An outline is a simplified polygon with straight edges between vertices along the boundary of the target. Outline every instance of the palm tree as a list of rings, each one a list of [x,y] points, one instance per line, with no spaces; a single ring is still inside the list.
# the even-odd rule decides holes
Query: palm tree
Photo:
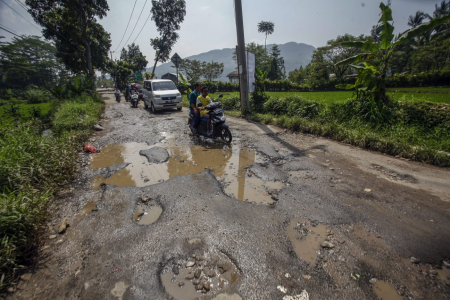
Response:
[[[410,15],[408,21],[408,25],[413,28],[415,28],[421,25],[425,19],[431,19],[431,17],[427,14],[421,11],[417,11],[415,15]]]
[[[450,1],[448,2],[446,2],[445,0],[441,2],[439,6],[438,5],[437,3],[435,6],[435,10],[433,13],[433,17],[435,18],[439,18],[444,16],[450,14]],[[448,23],[439,26],[435,28],[436,33],[441,33],[447,30],[449,26],[449,24]]]
[[[267,38],[268,35],[273,33],[274,31],[274,23],[269,21],[261,21],[258,25],[258,32],[263,33],[265,33],[266,36],[265,41],[265,49],[267,52],[266,48],[266,44]]]
[[[450,2],[447,3],[445,0],[441,2],[439,6],[438,5],[437,3],[435,6],[435,10],[433,13],[433,17],[435,18],[439,18],[445,15],[450,13]]]

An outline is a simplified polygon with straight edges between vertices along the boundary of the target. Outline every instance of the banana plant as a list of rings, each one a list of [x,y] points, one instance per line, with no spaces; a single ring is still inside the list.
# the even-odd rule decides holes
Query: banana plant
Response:
[[[181,80],[184,87],[185,85],[186,89],[184,92],[187,94],[188,101],[189,99],[189,95],[192,91],[193,90],[189,87],[195,84],[195,78],[191,78],[190,80],[186,80],[182,73],[179,73],[179,77]]]
[[[445,23],[450,21],[450,15],[445,16],[433,19],[428,22],[406,32],[400,36],[395,37],[393,24],[392,11],[390,7],[382,2],[380,4],[381,16],[378,22],[378,27],[381,31],[379,42],[369,40],[365,42],[360,41],[356,42],[346,41],[341,44],[345,47],[349,47],[361,49],[364,52],[344,60],[335,65],[351,64],[354,69],[358,70],[358,77],[355,84],[340,84],[335,87],[348,90],[355,89],[358,99],[359,97],[369,98],[376,103],[385,103],[389,102],[386,92],[385,82],[386,76],[389,66],[389,61],[392,55],[399,46]]]

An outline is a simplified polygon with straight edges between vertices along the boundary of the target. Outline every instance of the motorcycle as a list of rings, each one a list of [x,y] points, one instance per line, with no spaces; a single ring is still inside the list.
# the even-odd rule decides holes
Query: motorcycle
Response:
[[[130,101],[132,105],[132,107],[137,108],[139,100],[139,93],[137,92],[135,92],[131,94],[131,98]]]
[[[116,98],[116,100],[119,104],[121,100],[121,95],[118,93],[115,94]]]
[[[209,111],[208,115],[210,116],[212,129],[212,135],[210,136],[207,135],[207,120],[202,118],[200,122],[197,130],[193,130],[194,116],[190,111],[189,114],[188,124],[191,130],[194,135],[200,135],[214,139],[216,139],[219,137],[227,144],[231,143],[232,139],[232,135],[228,125],[225,123],[226,119],[224,115],[224,111],[220,102],[214,102],[204,107]],[[219,95],[219,99],[223,97],[223,95]]]

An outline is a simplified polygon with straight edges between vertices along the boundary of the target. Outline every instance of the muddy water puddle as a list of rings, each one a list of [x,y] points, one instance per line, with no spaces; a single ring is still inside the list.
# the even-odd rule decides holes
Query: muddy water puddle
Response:
[[[88,214],[92,212],[92,211],[96,211],[97,209],[96,204],[93,202],[92,201],[88,202],[83,208],[82,211],[86,214]]]
[[[221,254],[215,255],[210,256],[206,255],[175,262],[166,266],[166,272],[161,275],[161,281],[167,293],[176,300],[190,300],[197,299],[203,296],[212,296],[227,290],[239,280],[239,271],[227,256]]]
[[[226,193],[233,196],[239,200],[267,204],[275,203],[270,194],[274,191],[281,190],[285,185],[280,182],[266,182],[246,172],[246,168],[256,162],[261,162],[254,150],[247,148],[229,147],[224,144],[179,146],[170,138],[161,143],[152,147],[142,143],[111,144],[102,148],[100,153],[92,154],[91,159],[91,165],[94,171],[121,163],[129,163],[129,165],[107,178],[103,176],[93,176],[92,188],[99,189],[102,183],[115,185],[120,187],[127,186],[133,186],[142,187],[156,184],[177,176],[197,174],[208,168],[212,169],[215,176],[222,184]],[[169,154],[169,160],[163,163],[149,163],[146,157],[139,154],[140,150],[147,150],[156,147],[161,147],[166,149]]]
[[[399,295],[397,291],[392,284],[385,281],[379,280],[377,280],[373,286],[374,291],[379,299],[386,300],[401,300],[404,298],[403,297]]]
[[[158,205],[151,205],[153,206],[146,207],[138,206],[135,213],[133,218],[136,223],[140,225],[149,225],[154,223],[158,220],[161,215],[163,211],[163,209]]]
[[[327,230],[326,226],[313,221],[313,222],[296,218],[292,219],[289,225],[286,230],[288,236],[293,247],[294,251],[299,258],[313,266],[315,262],[318,255],[321,250],[320,244],[326,239],[327,235]]]
[[[450,286],[450,268],[444,265],[442,268],[443,269],[436,269],[437,273],[438,271],[438,276],[442,281],[444,283]]]

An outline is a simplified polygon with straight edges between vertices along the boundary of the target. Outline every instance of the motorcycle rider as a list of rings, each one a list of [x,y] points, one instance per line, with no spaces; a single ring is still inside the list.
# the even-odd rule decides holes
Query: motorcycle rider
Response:
[[[201,83],[197,82],[194,86],[194,90],[190,93],[189,97],[190,105],[190,109],[191,113],[194,117],[194,121],[192,125],[192,127],[193,131],[197,131],[198,125],[200,121],[200,116],[199,111],[197,108],[197,98],[201,95],[201,91],[202,87]]]
[[[200,118],[208,119],[207,120],[207,136],[211,136],[213,132],[212,132],[210,116],[208,115],[209,111],[204,108],[209,104],[212,103],[211,99],[208,95],[209,91],[208,92],[208,87],[205,86],[201,88],[201,90],[202,94],[197,98],[197,107],[200,112]]]

